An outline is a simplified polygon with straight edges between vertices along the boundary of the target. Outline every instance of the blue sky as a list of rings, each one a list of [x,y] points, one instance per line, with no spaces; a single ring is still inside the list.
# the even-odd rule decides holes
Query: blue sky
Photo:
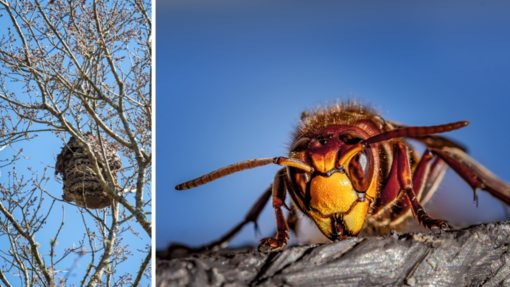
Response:
[[[29,159],[22,159],[14,165],[19,177],[23,176],[27,179],[33,176],[27,168],[31,167],[41,179],[45,167],[49,167],[46,176],[50,178],[46,185],[46,190],[55,197],[61,199],[63,194],[62,184],[55,180],[54,169],[56,158],[64,145],[61,140],[52,134],[46,133],[39,133],[38,137],[29,141],[25,141],[12,145],[17,149],[23,148],[23,153]],[[79,242],[84,240],[85,229],[82,217],[75,206],[57,201],[54,205],[46,225],[36,233],[35,241],[41,245],[39,252],[45,255],[49,254],[50,246],[50,239],[54,238],[60,226],[63,215],[63,206],[65,210],[64,225],[57,240],[58,244],[55,249],[56,259],[64,254],[64,248],[70,248],[74,245],[78,246]],[[145,250],[145,245],[150,243],[150,238],[137,222],[129,222],[139,237],[135,236],[129,231],[122,233],[121,237],[123,238],[121,246],[128,246],[132,254],[128,261],[120,264],[115,279],[127,272],[132,272],[139,266],[146,255],[136,250]],[[90,248],[88,241],[84,242],[89,255],[81,256],[71,254],[55,267],[59,270],[72,270],[68,276],[68,285],[77,284],[82,280],[91,258]],[[8,173],[12,171],[13,165],[1,168],[0,182],[4,184],[9,181]],[[45,216],[49,210],[52,200],[48,195],[44,194],[45,201],[42,206],[42,212]],[[6,148],[0,152],[1,159],[10,158],[14,152],[11,148]],[[4,274],[14,287],[21,284],[18,277],[8,274]],[[86,222],[91,231],[98,232],[94,222],[85,214]],[[0,239],[0,245],[6,248],[10,246],[8,239],[3,235]],[[144,276],[141,282],[144,287],[151,282]],[[126,158],[121,156],[124,168],[129,164]],[[134,203],[134,195],[128,194],[129,201]],[[96,265],[98,261],[98,255],[103,253],[96,253],[95,260]],[[25,190],[34,188],[30,183]],[[40,197],[40,191],[36,191],[35,196]],[[58,275],[65,277],[67,273],[62,273]],[[3,215],[0,215],[1,221],[5,220]],[[18,215],[14,214],[15,218],[20,219]],[[128,227],[125,223],[121,228]],[[49,255],[44,259],[49,261]],[[0,259],[0,265],[5,263]],[[111,220],[107,219],[110,225]],[[2,250],[7,252],[7,248]]]
[[[17,149],[23,148],[23,154],[29,158],[18,161],[15,166],[19,176],[23,175],[27,178],[31,177],[31,172],[27,169],[30,167],[41,176],[45,167],[49,167],[46,176],[50,178],[45,189],[54,197],[61,199],[63,194],[62,185],[55,180],[54,167],[57,155],[61,152],[64,143],[53,134],[47,133],[39,133],[39,137],[13,145]],[[38,251],[45,256],[46,265],[49,266],[50,239],[54,238],[60,226],[63,215],[63,205],[65,209],[65,222],[57,240],[58,244],[55,253],[59,259],[64,253],[64,248],[70,248],[79,244],[84,239],[85,229],[82,218],[77,207],[61,202],[56,202],[47,221],[48,222],[36,235],[35,239],[41,246]],[[146,257],[145,248],[152,241],[138,223],[129,221],[129,225],[138,233],[136,237],[129,231],[123,232],[118,238],[122,238],[121,246],[131,251],[132,256],[127,256],[128,260],[120,265],[113,279],[118,280],[120,275],[136,271]],[[56,270],[72,270],[68,273],[58,274],[60,276],[69,278],[67,285],[79,284],[85,274],[87,266],[91,261],[90,244],[85,240],[85,244],[88,254],[80,257],[74,254],[70,255],[56,266]],[[22,100],[27,100],[27,96],[23,92],[19,83],[8,82],[6,86]],[[0,19],[0,34],[8,33],[6,27],[11,26],[10,19],[6,17],[6,11],[1,11],[5,14]],[[1,168],[0,183],[8,183],[8,173],[12,171],[13,165]],[[12,274],[4,274],[14,287],[21,284],[20,279]],[[10,158],[14,151],[10,148],[6,148],[0,152],[0,159]],[[50,208],[51,200],[50,196],[44,195],[45,200],[42,209],[45,215]],[[87,225],[91,231],[98,232],[93,220],[85,215]],[[2,251],[7,252],[7,247],[11,245],[6,237],[2,236],[0,240],[0,246],[4,247]],[[150,280],[144,276],[141,281],[142,285],[150,284]],[[121,156],[124,168],[129,165],[128,160]],[[130,194],[126,196],[130,202],[134,202],[134,195]],[[99,260],[100,252],[95,255],[95,265]],[[129,228],[128,224],[124,224],[120,228]],[[0,264],[5,265],[4,261],[0,258]],[[37,128],[48,128],[41,125]],[[2,214],[0,220],[5,220]],[[30,184],[27,189],[33,188]],[[150,211],[150,206],[145,210]],[[110,225],[111,219],[107,219]],[[133,280],[137,276],[134,273]]]
[[[172,241],[196,246],[214,241],[240,221],[255,201],[270,183],[279,167],[269,166],[240,173],[192,190],[175,191],[175,185],[232,163],[254,158],[286,155],[289,136],[303,110],[340,99],[358,98],[376,107],[383,117],[411,125],[432,125],[470,119],[470,126],[447,135],[467,145],[473,157],[503,179],[510,181],[507,164],[510,160],[508,126],[510,98],[510,22],[508,1],[232,1],[180,0],[176,1],[157,1],[157,62],[156,66],[157,104],[157,227],[156,248],[163,249]],[[484,192],[480,193],[479,209],[473,207],[471,189],[450,170],[428,207],[430,212],[459,226],[510,218],[501,204]],[[260,224],[263,237],[272,236],[276,228],[273,209],[268,205],[261,215]],[[231,246],[258,244],[251,225],[232,241]]]

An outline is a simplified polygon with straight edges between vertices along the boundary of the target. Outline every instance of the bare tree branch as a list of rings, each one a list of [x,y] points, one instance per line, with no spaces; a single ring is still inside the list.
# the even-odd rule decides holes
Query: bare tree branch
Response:
[[[10,252],[0,252],[0,279],[3,285],[32,285],[51,286],[64,285],[72,279],[71,272],[78,264],[60,267],[66,258],[74,256],[76,261],[85,256],[91,262],[83,271],[81,286],[140,284],[150,268],[150,255],[135,246],[127,248],[122,243],[126,233],[140,239],[139,231],[143,230],[143,246],[150,245],[152,223],[150,217],[152,170],[152,94],[151,87],[152,39],[151,0],[94,0],[88,3],[82,0],[0,0],[0,10],[8,17],[1,19],[9,22],[0,36],[0,150],[8,153],[8,157],[0,160],[0,168],[13,167],[7,174],[8,183],[0,182],[0,238],[4,236],[10,245]],[[40,141],[39,134],[46,134],[59,139],[72,157],[76,147],[81,151],[80,161],[87,160],[88,165],[73,165],[81,168],[64,172],[58,170],[70,165],[57,158],[55,179],[65,186],[68,174],[83,174],[83,187],[93,179],[108,199],[104,208],[93,211],[86,205],[89,200],[84,190],[72,198],[55,196],[54,188],[47,188],[55,181],[47,175],[47,168],[55,168],[50,164],[28,170],[27,176],[16,170],[16,164],[35,155],[23,151],[23,145]],[[64,246],[57,246],[57,241],[68,226],[64,224],[65,210],[52,209],[57,200],[82,216],[83,237],[78,243],[62,242]],[[48,223],[56,212],[59,216],[53,238],[49,238],[47,251],[38,251],[43,247],[33,239]],[[119,274],[117,269],[134,251],[145,258],[140,266],[133,266],[129,274]],[[110,153],[111,147],[119,153],[124,169],[111,164]],[[61,147],[46,147],[43,141],[40,146],[57,153]],[[19,276],[20,282],[9,282],[12,275]],[[67,146],[71,139],[78,143],[72,149]]]

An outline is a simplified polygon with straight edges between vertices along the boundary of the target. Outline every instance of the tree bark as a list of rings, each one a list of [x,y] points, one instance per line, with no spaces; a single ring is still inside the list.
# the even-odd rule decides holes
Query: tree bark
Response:
[[[471,227],[438,233],[391,234],[386,236],[365,238],[353,238],[327,244],[289,247],[277,252],[267,253],[250,250],[203,254],[185,258],[166,260],[158,259],[156,268],[157,286],[510,286],[510,221],[469,226]]]

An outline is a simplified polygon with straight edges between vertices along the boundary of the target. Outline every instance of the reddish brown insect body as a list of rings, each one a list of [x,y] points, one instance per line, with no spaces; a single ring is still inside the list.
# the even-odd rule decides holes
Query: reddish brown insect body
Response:
[[[246,161],[228,166],[175,187],[179,190],[193,188],[236,172],[274,163],[285,167],[277,172],[272,186],[261,197],[241,223],[221,239],[201,248],[188,249],[190,253],[222,247],[247,223],[255,221],[272,194],[278,232],[275,237],[261,239],[261,246],[274,250],[281,248],[287,243],[289,229],[282,210],[287,193],[292,197],[292,208],[311,218],[326,237],[335,240],[357,235],[366,224],[367,215],[386,219],[384,224],[391,226],[399,222],[408,215],[412,213],[419,223],[428,228],[448,229],[448,223],[444,220],[431,218],[422,206],[432,196],[448,165],[475,190],[479,188],[487,191],[510,206],[510,186],[496,177],[469,157],[460,145],[436,134],[450,131],[467,126],[469,122],[465,121],[442,125],[425,127],[408,127],[385,120],[367,107],[354,103],[335,105],[308,113],[303,113],[300,124],[293,136],[293,143],[287,157],[265,158]],[[422,142],[428,147],[420,159],[404,139],[411,138]]]

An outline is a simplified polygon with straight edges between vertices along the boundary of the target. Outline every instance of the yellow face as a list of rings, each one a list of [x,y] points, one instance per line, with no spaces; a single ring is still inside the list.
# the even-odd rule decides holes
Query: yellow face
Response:
[[[375,198],[377,190],[377,173],[372,172],[378,163],[374,161],[372,152],[365,147],[353,145],[348,145],[330,140],[331,144],[323,143],[319,146],[314,146],[312,141],[309,149],[293,155],[301,160],[306,160],[313,166],[314,172],[306,173],[289,167],[289,175],[297,194],[293,197],[302,211],[312,218],[323,234],[332,240],[342,239],[348,236],[355,236],[360,232],[372,200]]]
[[[359,233],[363,225],[366,215],[368,211],[370,202],[367,197],[375,198],[376,191],[375,184],[366,192],[365,199],[361,201],[360,195],[354,188],[346,173],[336,172],[329,177],[317,176],[311,180],[309,192],[311,196],[310,205],[311,209],[308,213],[317,225],[324,235],[331,239],[344,238],[347,236],[353,236]]]

